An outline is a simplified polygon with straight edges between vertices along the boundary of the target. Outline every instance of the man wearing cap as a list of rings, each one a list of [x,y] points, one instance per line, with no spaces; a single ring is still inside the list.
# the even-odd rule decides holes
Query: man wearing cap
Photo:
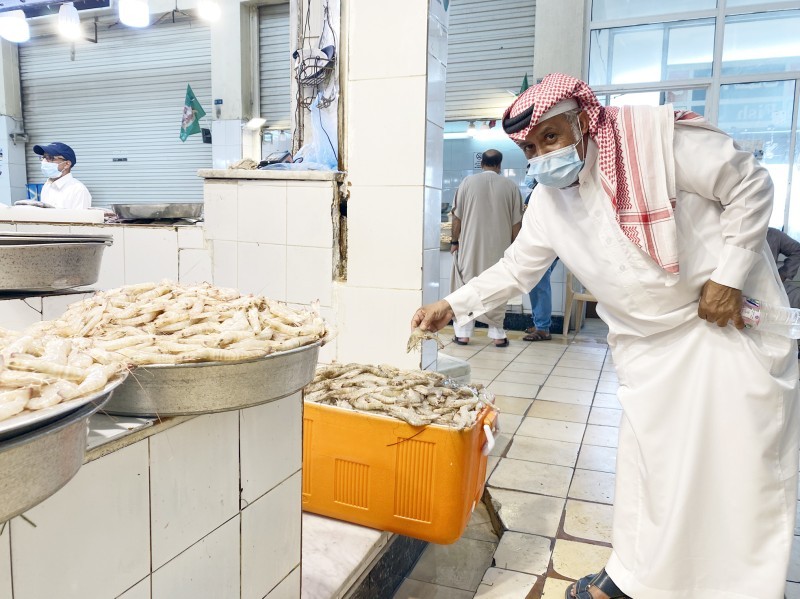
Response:
[[[55,142],[48,145],[36,145],[33,149],[36,154],[42,156],[41,166],[42,172],[47,178],[41,193],[41,201],[58,209],[87,209],[91,207],[91,196],[85,185],[73,177],[71,171],[76,163],[76,157],[74,151],[66,144],[59,142]]]
[[[563,74],[551,74],[519,96],[504,114],[503,127],[529,158],[529,172],[538,179],[520,234],[499,262],[443,300],[418,309],[411,325],[437,331],[452,318],[462,323],[533,287],[557,256],[598,298],[598,313],[609,327],[608,341],[619,379],[618,397],[624,411],[619,433],[611,555],[604,569],[570,585],[565,596],[586,599],[625,597],[640,599],[780,599],[783,595],[794,531],[798,476],[798,456],[797,361],[792,339],[744,328],[740,312],[743,294],[772,305],[789,305],[765,239],[773,195],[771,179],[751,153],[737,150],[731,138],[692,112],[674,113],[671,106],[602,107],[586,83]]]

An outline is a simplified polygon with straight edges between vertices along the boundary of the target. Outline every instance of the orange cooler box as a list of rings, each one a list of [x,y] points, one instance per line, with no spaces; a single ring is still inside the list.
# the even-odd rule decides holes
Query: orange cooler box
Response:
[[[492,405],[481,410],[475,426],[459,432],[442,426],[415,427],[389,417],[357,412],[311,402],[304,403],[302,504],[305,511],[441,544],[453,543],[460,538],[483,491],[488,453],[493,445],[497,411]]]

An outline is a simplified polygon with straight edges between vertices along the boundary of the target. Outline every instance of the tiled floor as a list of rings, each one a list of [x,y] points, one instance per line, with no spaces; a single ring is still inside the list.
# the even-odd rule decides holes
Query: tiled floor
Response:
[[[464,536],[451,546],[429,545],[412,572],[395,594],[394,599],[561,599],[570,581],[603,567],[609,555],[617,438],[622,409],[616,398],[617,380],[605,340],[607,330],[600,320],[590,319],[579,335],[554,336],[552,341],[531,343],[521,341],[521,334],[510,332],[511,345],[504,349],[492,347],[484,335],[474,337],[468,347],[449,343],[442,352],[471,362],[473,381],[483,383],[496,394],[501,430],[487,468],[488,489],[506,531],[499,540],[493,532],[485,506],[479,505]],[[800,599],[800,539],[798,535],[787,585],[787,599]],[[452,339],[452,330],[444,330],[441,339]]]

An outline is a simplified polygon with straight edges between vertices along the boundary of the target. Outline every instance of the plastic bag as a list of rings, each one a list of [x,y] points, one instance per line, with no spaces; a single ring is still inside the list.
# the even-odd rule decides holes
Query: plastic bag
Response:
[[[319,107],[320,95],[318,95],[311,104],[311,125],[312,137],[310,142],[299,149],[295,156],[295,164],[302,158],[301,165],[305,165],[305,169],[312,170],[338,170],[338,124],[335,104],[321,110]]]

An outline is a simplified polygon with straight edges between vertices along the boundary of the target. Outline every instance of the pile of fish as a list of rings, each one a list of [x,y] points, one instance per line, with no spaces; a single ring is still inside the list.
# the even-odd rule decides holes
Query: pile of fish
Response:
[[[271,353],[290,350],[322,341],[327,333],[326,325],[316,309],[298,309],[262,296],[242,295],[236,290],[215,287],[206,283],[192,287],[164,282],[133,285],[98,293],[82,301],[72,304],[58,320],[39,323],[33,327],[34,332],[68,338],[89,337],[97,349],[110,352],[135,365],[169,365],[196,362],[234,361],[263,357]]]
[[[376,366],[352,363],[341,365],[335,364],[317,369],[314,381],[305,388],[304,400],[343,408],[386,415],[405,421],[414,426],[434,424],[462,430],[474,425],[481,410],[490,400],[480,384],[473,387],[462,386],[448,381],[444,375],[438,373],[418,370],[403,370],[387,365]]]
[[[55,336],[43,336],[21,335],[3,331],[0,335],[0,342],[4,346],[0,350],[0,420],[5,420],[25,410],[39,410],[59,404],[63,401],[76,399],[98,393],[115,377],[122,376],[127,367],[124,361],[110,353],[94,347],[89,339],[66,339]]]

